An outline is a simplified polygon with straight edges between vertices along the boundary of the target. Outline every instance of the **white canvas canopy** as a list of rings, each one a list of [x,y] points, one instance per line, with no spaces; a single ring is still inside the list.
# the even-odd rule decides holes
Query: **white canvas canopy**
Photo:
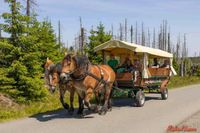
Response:
[[[111,49],[119,48],[123,48],[128,49],[134,52],[141,53],[145,53],[156,56],[169,58],[173,58],[173,54],[169,53],[165,51],[153,48],[143,46],[132,43],[127,42],[118,40],[111,40],[109,41],[104,43],[96,47],[95,47],[94,51],[97,52],[104,50],[111,51],[113,50]]]

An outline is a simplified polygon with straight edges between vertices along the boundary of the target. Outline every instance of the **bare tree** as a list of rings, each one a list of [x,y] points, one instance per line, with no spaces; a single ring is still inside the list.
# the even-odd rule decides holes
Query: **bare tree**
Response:
[[[158,43],[159,41],[158,47],[159,49],[163,49],[162,45],[163,47],[163,32],[162,23],[160,26],[160,33],[158,35]]]
[[[120,24],[119,33],[120,31],[119,35],[120,33],[120,38],[119,36],[120,40],[123,40],[123,28],[121,22]]]
[[[147,40],[147,46],[150,47],[151,42],[151,38],[149,28],[148,29],[147,38],[148,42]]]
[[[145,38],[144,25],[142,21],[142,27],[141,31],[142,35],[141,40],[142,38],[141,42],[141,45],[144,46],[145,46]]]
[[[180,33],[177,41],[176,50],[176,60],[178,61],[180,53]]]
[[[60,19],[58,22],[58,43],[61,47],[61,32]]]
[[[83,52],[85,51],[83,51],[85,40],[86,37],[84,36],[86,36],[85,31],[83,26],[81,16],[79,20],[80,20],[80,29],[79,42],[79,51],[81,55],[85,54]]]
[[[136,21],[135,32],[135,43],[138,44],[138,26]]]
[[[152,47],[155,48],[156,48],[156,36],[155,29],[154,27],[153,34],[153,40]]]
[[[131,25],[130,34],[131,32],[130,38],[131,36],[131,43],[133,43],[133,26]]]
[[[167,38],[168,40],[167,33],[167,20],[163,20],[163,41],[164,45],[163,43],[164,47],[163,50],[167,51]]]
[[[170,37],[170,33],[168,33],[168,50],[167,51],[171,53],[171,42]]]
[[[171,52],[171,37],[170,28],[169,26],[168,35],[168,52]]]
[[[125,19],[125,41],[127,41],[127,19]]]
[[[11,39],[14,41],[16,39],[17,35],[17,32],[14,27],[13,29],[14,24],[15,26],[16,20],[16,12],[17,14],[16,5],[16,0],[10,0],[12,1],[8,0],[4,0],[4,1],[9,3],[10,1],[11,5],[11,16],[12,14],[11,23],[11,27],[12,25],[11,32]]]
[[[26,15],[29,16],[30,16],[30,11],[32,7],[33,9],[33,6],[37,6],[37,4],[35,0],[26,0]]]

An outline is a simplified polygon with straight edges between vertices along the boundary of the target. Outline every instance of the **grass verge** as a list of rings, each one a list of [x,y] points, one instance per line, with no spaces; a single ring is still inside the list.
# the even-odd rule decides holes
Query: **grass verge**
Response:
[[[191,77],[187,76],[183,77],[175,76],[173,78],[172,76],[168,85],[168,88],[170,89],[186,86],[196,84],[200,84],[200,77],[194,76]]]
[[[20,104],[16,106],[8,107],[6,107],[0,106],[0,122],[4,122],[21,118],[31,116],[36,114],[50,111],[57,110],[61,108],[62,108],[62,106],[59,100],[59,97],[58,92],[52,95],[50,93],[46,99],[46,100],[38,102],[33,102],[29,104]],[[65,99],[65,101],[69,103],[69,96],[70,95],[66,94]],[[75,102],[75,107],[77,107],[77,95],[75,98],[74,104]]]

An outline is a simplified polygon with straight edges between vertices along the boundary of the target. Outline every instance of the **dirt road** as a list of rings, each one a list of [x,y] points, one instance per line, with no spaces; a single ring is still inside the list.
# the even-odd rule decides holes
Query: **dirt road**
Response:
[[[114,101],[114,106],[112,111],[107,113],[105,116],[100,116],[97,114],[89,114],[86,118],[82,119],[77,118],[76,115],[72,116],[68,115],[65,110],[61,110],[53,112],[38,115],[33,117],[0,124],[0,133],[160,133],[165,132],[169,125],[175,125],[179,123],[183,120],[199,110],[200,110],[200,85],[192,85],[194,86],[185,87],[169,91],[169,99],[165,101],[160,100],[160,95],[156,95],[152,94],[146,95],[146,102],[144,107],[130,107],[131,101],[130,99],[122,99]],[[197,130],[200,132],[200,129]]]

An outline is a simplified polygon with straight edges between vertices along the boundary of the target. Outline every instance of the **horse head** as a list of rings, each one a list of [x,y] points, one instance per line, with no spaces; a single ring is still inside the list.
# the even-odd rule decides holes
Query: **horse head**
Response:
[[[56,89],[56,87],[59,82],[59,76],[58,67],[57,63],[56,66],[52,61],[47,58],[47,60],[45,64],[45,83],[51,93],[54,93]]]
[[[78,78],[84,75],[87,70],[88,66],[89,63],[90,65],[90,63],[87,57],[85,56],[73,56],[69,54],[65,56],[62,62],[62,72],[60,76],[61,81],[64,83],[68,82],[74,78]]]
[[[63,83],[66,83],[70,81],[71,79],[70,74],[71,76],[71,74],[77,67],[76,63],[73,56],[69,54],[67,55],[66,55],[62,61],[62,69],[61,73],[60,78]]]

